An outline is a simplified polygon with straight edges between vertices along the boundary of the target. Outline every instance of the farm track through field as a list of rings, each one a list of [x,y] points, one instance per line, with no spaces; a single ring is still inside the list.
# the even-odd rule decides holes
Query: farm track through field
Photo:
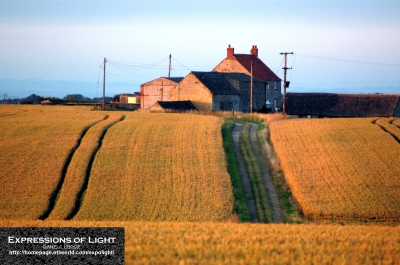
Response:
[[[47,219],[58,220],[70,220],[78,212],[89,181],[91,166],[98,151],[101,147],[102,141],[109,128],[121,121],[125,118],[125,116],[111,115],[104,119],[90,126],[78,141],[79,143],[73,154],[69,157],[67,167],[63,176],[62,184],[58,190],[57,195],[52,203],[53,207],[49,211]]]
[[[278,196],[267,166],[264,156],[261,152],[257,138],[258,125],[251,122],[250,133],[250,137],[251,147],[255,157],[256,157],[257,162],[260,172],[263,184],[265,188],[268,199],[268,203],[272,214],[272,221],[275,223],[282,223],[283,221],[282,210],[280,206]]]
[[[247,174],[245,163],[241,153],[239,139],[241,134],[244,127],[244,124],[239,123],[235,123],[235,125],[232,131],[232,137],[234,149],[239,169],[242,181],[243,189],[244,189],[250,215],[250,221],[253,223],[257,223],[258,221],[255,204],[248,175]]]
[[[66,159],[62,169],[61,174],[60,180],[54,191],[52,193],[49,200],[49,204],[46,211],[39,217],[40,220],[44,220],[47,219],[54,208],[61,189],[63,185],[67,172],[70,163],[76,151],[79,147],[81,143],[82,140],[86,134],[89,129],[98,123],[102,121],[107,120],[109,116],[105,115],[103,119],[97,121],[84,128],[81,133],[79,138],[77,139],[76,143],[72,148]]]

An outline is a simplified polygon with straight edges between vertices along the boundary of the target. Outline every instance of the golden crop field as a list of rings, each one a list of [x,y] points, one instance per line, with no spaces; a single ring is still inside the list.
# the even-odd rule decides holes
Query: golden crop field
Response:
[[[85,107],[26,106],[1,106],[0,110],[1,132],[0,151],[2,155],[0,163],[3,169],[0,173],[0,183],[3,190],[0,194],[0,218],[29,219],[67,219],[75,217],[80,220],[151,220],[204,221],[223,221],[233,213],[232,187],[228,173],[222,143],[221,129],[222,119],[212,116],[181,114],[159,114],[124,112],[97,112]]]
[[[157,220],[180,221],[222,221],[231,215],[233,211],[233,200],[232,187],[227,170],[224,151],[222,146],[221,125],[222,121],[219,117],[188,114],[139,113],[132,115],[127,115],[125,119],[109,129],[103,141],[102,147],[94,160],[88,187],[82,206],[74,220]]]
[[[400,221],[400,145],[392,136],[372,122],[377,119],[365,118],[352,118],[350,119],[292,119],[270,123],[271,137],[276,152],[280,160],[287,181],[305,216],[315,219],[361,219],[383,221]]]
[[[12,221],[4,220],[0,222],[0,227],[124,227],[125,235],[125,264],[328,264],[332,265],[337,264],[399,264],[400,256],[400,227],[376,226],[364,226],[314,225],[252,224],[177,222],[133,222],[45,221]]]
[[[76,204],[80,202],[76,202],[79,200],[78,195],[81,190],[87,176],[87,172],[90,161],[92,159],[93,153],[99,145],[99,139],[106,128],[116,122],[121,118],[120,114],[111,113],[108,118],[96,124],[89,129],[81,141],[79,147],[75,152],[70,162],[65,175],[65,179],[54,208],[51,212],[48,218],[50,219],[61,220],[68,218],[73,211]]]
[[[105,118],[105,114],[100,112],[92,112],[87,108],[46,106],[0,105],[0,182],[0,218],[11,218],[36,219],[45,212],[49,204],[49,199],[59,182],[67,158],[85,128]]]
[[[400,141],[400,129],[399,127],[395,125],[396,120],[399,120],[400,122],[400,119],[396,119],[394,120],[391,118],[380,118],[375,121],[376,124],[380,126],[389,133],[393,135],[393,137],[399,141]]]

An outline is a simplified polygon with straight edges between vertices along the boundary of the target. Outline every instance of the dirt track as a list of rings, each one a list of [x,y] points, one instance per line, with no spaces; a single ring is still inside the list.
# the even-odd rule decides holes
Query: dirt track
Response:
[[[248,207],[249,208],[250,218],[252,223],[257,223],[258,219],[254,202],[250,184],[245,165],[240,149],[239,138],[242,131],[244,127],[244,124],[239,123],[235,123],[235,125],[232,131],[232,137],[236,158],[238,165],[239,169],[246,198]]]
[[[257,164],[260,171],[262,177],[262,181],[268,197],[268,203],[272,213],[272,218],[274,223],[283,223],[282,211],[279,202],[277,193],[272,181],[265,159],[261,152],[257,139],[257,135],[258,125],[252,123],[250,129],[250,141],[252,150],[257,160]],[[244,188],[246,198],[249,209],[251,220],[254,223],[258,222],[256,210],[249,180],[247,173],[245,164],[240,150],[239,138],[245,125],[240,123],[236,123],[232,131],[232,136],[234,148],[238,165],[242,180],[242,184]]]
[[[283,223],[282,211],[279,202],[278,196],[267,166],[266,161],[260,149],[259,144],[257,140],[257,135],[258,125],[252,123],[250,129],[250,139],[252,150],[257,160],[257,164],[259,168],[264,186],[268,197],[268,203],[271,210],[273,222],[276,223]]]

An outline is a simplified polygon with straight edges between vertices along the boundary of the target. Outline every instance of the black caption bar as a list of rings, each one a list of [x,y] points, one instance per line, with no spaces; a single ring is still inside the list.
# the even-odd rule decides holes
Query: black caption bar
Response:
[[[124,228],[30,228],[0,228],[0,263],[3,264],[105,264],[124,264]]]

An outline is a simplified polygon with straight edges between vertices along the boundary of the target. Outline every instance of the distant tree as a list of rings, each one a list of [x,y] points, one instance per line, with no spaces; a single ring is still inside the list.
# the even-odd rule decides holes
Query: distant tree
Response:
[[[110,100],[113,102],[119,102],[120,96],[120,94],[118,94],[114,95],[114,97]]]
[[[19,103],[22,104],[36,104],[38,103],[38,99],[36,94],[32,94],[26,98],[21,99]]]
[[[83,95],[79,94],[68,94],[68,95],[64,97],[64,100],[68,102],[81,102],[83,101],[85,97]]]
[[[36,102],[39,103],[41,103],[44,99],[45,101],[45,98],[38,95],[36,95]]]

